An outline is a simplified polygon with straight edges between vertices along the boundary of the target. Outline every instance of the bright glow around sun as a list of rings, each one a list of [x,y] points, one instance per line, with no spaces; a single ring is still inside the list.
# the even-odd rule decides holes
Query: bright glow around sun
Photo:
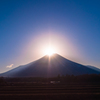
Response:
[[[46,52],[46,55],[51,56],[55,53],[55,51],[52,47],[48,47],[50,48],[47,48],[45,52]]]

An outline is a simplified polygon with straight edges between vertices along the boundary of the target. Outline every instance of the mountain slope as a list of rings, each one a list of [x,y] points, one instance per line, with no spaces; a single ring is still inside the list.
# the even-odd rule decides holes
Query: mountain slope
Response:
[[[100,72],[100,69],[96,67],[89,65],[87,65],[87,67]]]
[[[51,77],[59,75],[57,74],[63,75],[67,75],[65,74],[73,75],[71,74],[75,75],[90,74],[99,74],[100,72],[92,69],[80,64],[76,63],[65,58],[57,54],[54,54],[52,57],[46,56],[43,57],[38,60],[33,62],[26,65],[20,66],[7,72],[1,74],[0,76],[9,77]]]

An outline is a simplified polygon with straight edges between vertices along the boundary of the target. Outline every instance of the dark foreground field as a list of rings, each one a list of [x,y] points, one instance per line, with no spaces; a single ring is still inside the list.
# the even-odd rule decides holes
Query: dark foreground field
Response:
[[[85,84],[81,83],[76,83],[60,84],[42,84],[26,83],[15,83],[14,85],[14,82],[11,86],[11,84],[9,85],[0,87],[0,100],[100,100],[100,84],[98,83],[83,83]]]

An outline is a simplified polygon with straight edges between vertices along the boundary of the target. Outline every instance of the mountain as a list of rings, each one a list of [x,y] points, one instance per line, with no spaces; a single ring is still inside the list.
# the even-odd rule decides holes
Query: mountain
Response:
[[[69,60],[57,54],[54,54],[54,55],[50,57],[48,56],[47,55],[37,60],[26,65],[20,66],[4,73],[0,74],[0,76],[7,77],[51,77],[59,75],[57,74],[64,75],[68,74],[71,75],[75,75],[90,74],[99,74],[100,72],[93,69],[89,68],[85,66]]]
[[[100,72],[100,69],[96,67],[89,65],[87,65],[87,67]]]

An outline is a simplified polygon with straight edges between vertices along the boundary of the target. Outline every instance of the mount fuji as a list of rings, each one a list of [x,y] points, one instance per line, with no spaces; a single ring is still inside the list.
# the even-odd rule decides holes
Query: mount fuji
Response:
[[[79,64],[75,62],[69,60],[63,57],[58,54],[54,54],[54,55],[49,57],[48,55],[47,57],[47,55],[39,59],[28,64],[17,67],[11,70],[4,73],[1,73],[0,76],[7,77],[54,77],[58,75],[58,74],[63,75],[67,75],[65,74],[72,75],[76,75],[91,74],[100,74],[100,71],[98,71],[94,69],[88,67],[84,65]]]

